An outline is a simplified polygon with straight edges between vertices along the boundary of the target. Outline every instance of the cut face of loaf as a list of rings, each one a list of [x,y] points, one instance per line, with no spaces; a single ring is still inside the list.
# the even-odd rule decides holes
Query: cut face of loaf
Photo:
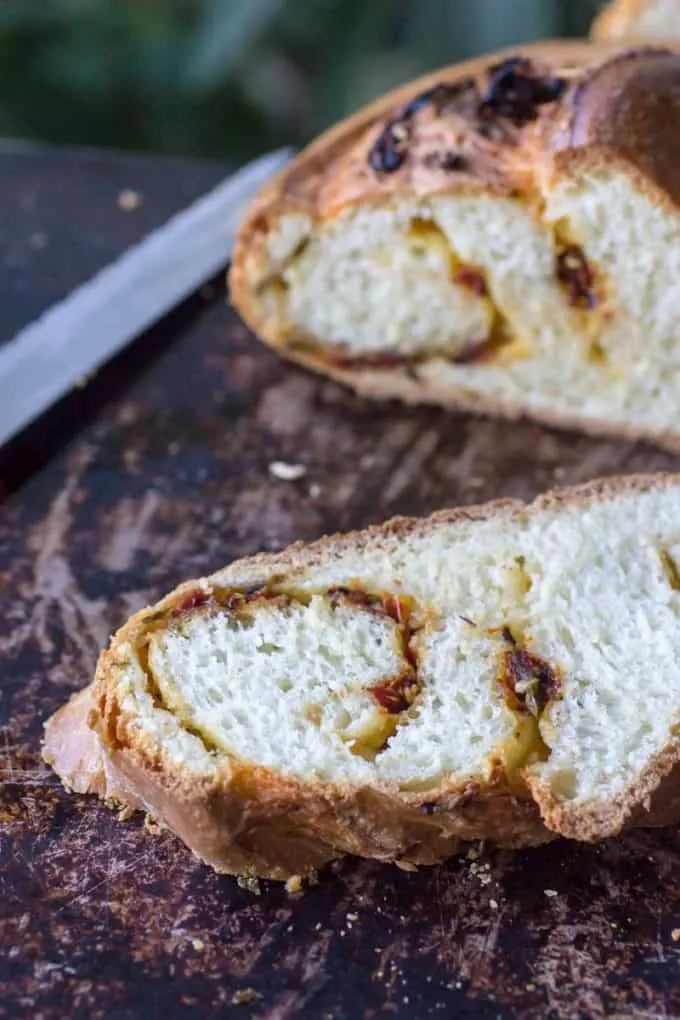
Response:
[[[436,862],[454,852],[459,840],[486,839],[508,846],[530,845],[560,834],[589,841],[618,833],[634,813],[644,825],[647,801],[680,754],[680,479],[637,478],[555,493],[529,507],[505,501],[469,511],[446,512],[422,521],[398,520],[379,528],[237,563],[209,578],[184,585],[160,604],[137,615],[121,630],[101,659],[94,685],[56,714],[47,726],[45,756],[69,786],[145,810],[175,830],[196,853],[219,870],[276,877],[307,872],[343,852],[396,861],[407,867]]]
[[[230,274],[233,301],[260,336],[285,355],[344,381],[366,394],[522,415],[589,430],[644,436],[675,446],[680,438],[680,56],[658,48],[617,53],[589,44],[551,45],[453,68],[398,92],[322,137],[259,197],[241,229]]]

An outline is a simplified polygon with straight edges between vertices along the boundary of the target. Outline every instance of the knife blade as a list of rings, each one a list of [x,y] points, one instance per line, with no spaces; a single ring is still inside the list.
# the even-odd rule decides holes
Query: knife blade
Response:
[[[237,228],[246,207],[258,189],[290,160],[293,150],[281,149],[251,162],[131,248],[64,299],[51,306],[38,319],[21,330],[0,349],[0,446],[50,407],[82,379],[88,376],[182,301],[227,264]]]

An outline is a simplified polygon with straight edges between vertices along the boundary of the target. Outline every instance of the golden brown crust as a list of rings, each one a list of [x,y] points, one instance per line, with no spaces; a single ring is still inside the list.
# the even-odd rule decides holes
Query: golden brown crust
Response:
[[[590,37],[597,42],[624,42],[628,40],[641,40],[640,21],[646,10],[654,8],[656,0],[612,0],[598,15],[591,26]],[[673,31],[672,26],[668,26],[667,33],[664,33],[663,38],[677,37],[678,33]]]
[[[542,818],[549,829],[574,840],[592,842],[618,835],[623,829],[636,824],[645,827],[668,826],[680,820],[680,802],[678,798],[678,785],[680,778],[675,770],[680,761],[680,746],[672,745],[661,752],[649,763],[634,783],[624,794],[589,805],[574,805],[557,796],[548,783],[535,776],[529,776],[527,781],[532,794],[540,808]],[[653,813],[651,809],[651,795],[655,795]]]
[[[455,525],[492,519],[502,514],[512,516],[520,514],[524,517],[550,509],[566,506],[578,506],[627,494],[642,493],[680,483],[680,475],[660,472],[652,475],[641,474],[597,479],[578,486],[556,488],[538,496],[534,502],[527,504],[519,500],[499,499],[482,504],[438,511],[425,518],[396,517],[383,523],[358,531],[325,536],[312,543],[299,542],[278,553],[262,553],[239,560],[213,575],[208,581],[244,588],[257,583],[266,583],[282,577],[292,582],[296,575],[363,547],[378,547],[387,539],[404,539],[424,534],[443,525]],[[159,606],[184,594],[199,582],[183,584]]]
[[[533,778],[510,787],[500,768],[487,784],[446,785],[417,794],[400,792],[388,785],[356,787],[283,778],[269,770],[220,755],[215,768],[197,776],[174,764],[161,746],[143,734],[124,710],[122,695],[128,660],[157,615],[184,605],[191,592],[216,585],[244,588],[283,577],[292,582],[316,565],[327,563],[347,551],[427,532],[441,526],[486,519],[501,514],[526,516],[553,508],[577,505],[680,483],[680,477],[657,475],[605,479],[575,488],[552,491],[529,505],[505,499],[481,506],[440,512],[426,519],[398,518],[362,532],[326,537],[311,545],[299,544],[277,554],[264,554],[240,561],[207,579],[185,583],[158,604],[135,615],[118,633],[101,659],[94,684],[71,700],[47,724],[43,754],[70,789],[94,793],[111,803],[141,809],[175,832],[199,857],[219,871],[236,874],[284,879],[294,874],[309,874],[336,856],[351,854],[400,863],[406,868],[439,862],[454,853],[461,841],[486,839],[504,846],[518,847],[542,843],[558,833],[589,841],[620,831],[633,812],[635,824],[657,824],[680,816],[676,781],[662,782],[680,756],[680,748],[668,747],[628,792],[614,802],[578,810],[557,800],[547,786]],[[644,805],[656,788],[650,815]]]
[[[637,19],[647,0],[612,0],[597,16],[593,22],[590,33],[591,38],[596,41],[616,41],[628,37],[631,23]]]
[[[319,196],[327,188],[331,188],[337,162],[352,152],[353,148],[406,103],[439,84],[455,85],[471,77],[484,85],[489,67],[515,56],[525,56],[538,64],[570,75],[597,64],[621,51],[620,45],[604,43],[597,45],[575,40],[557,40],[509,48],[435,71],[397,88],[326,131],[307,147],[274,179],[262,188],[249,211],[238,239],[233,263],[241,263],[244,247],[250,248],[255,235],[267,229],[271,221],[288,209],[316,214]],[[440,170],[437,185],[451,183],[448,171]],[[457,137],[461,126],[455,124],[449,142]]]
[[[680,116],[680,56],[667,48],[647,46],[625,51],[600,65],[589,69],[567,95],[559,111],[550,120],[550,129],[544,135],[547,147],[555,154],[554,172],[567,172],[575,165],[587,165],[596,169],[618,163],[634,173],[637,185],[642,190],[652,194],[657,202],[676,208],[680,205],[680,142],[675,131],[668,130],[668,125],[677,123]]]
[[[416,152],[415,169],[409,160],[396,175],[383,175],[380,179],[367,172],[365,156],[387,118],[417,96],[438,85],[456,85],[469,77],[483,83],[490,66],[516,55],[523,55],[547,67],[576,69],[585,68],[617,51],[618,47],[607,44],[595,45],[572,41],[555,41],[513,48],[458,64],[427,75],[396,89],[325,132],[311,144],[274,179],[264,186],[253,202],[237,236],[229,276],[231,299],[248,323],[256,329],[260,324],[252,282],[263,259],[264,242],[274,223],[285,213],[300,213],[314,218],[336,214],[339,208],[349,202],[384,194],[409,193],[412,186],[421,194],[449,189],[478,191],[485,188],[506,190],[516,188],[515,172],[506,167],[503,154],[507,146],[500,145],[495,155],[492,147],[489,153],[491,169],[483,159],[478,173],[455,175],[445,169],[428,166],[424,158],[432,146],[429,134],[422,141],[422,152]],[[449,131],[439,129],[442,152],[457,142],[462,128],[460,120],[456,117]],[[466,134],[476,136],[468,124]]]

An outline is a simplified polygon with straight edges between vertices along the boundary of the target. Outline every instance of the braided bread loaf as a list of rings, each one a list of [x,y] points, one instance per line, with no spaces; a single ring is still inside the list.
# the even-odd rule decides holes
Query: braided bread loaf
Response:
[[[680,56],[668,50],[648,48],[621,52],[614,46],[554,42],[457,66],[401,89],[322,136],[258,196],[240,231],[230,274],[232,300],[252,328],[283,355],[355,387],[360,393],[531,418],[596,432],[644,437],[680,447]]]

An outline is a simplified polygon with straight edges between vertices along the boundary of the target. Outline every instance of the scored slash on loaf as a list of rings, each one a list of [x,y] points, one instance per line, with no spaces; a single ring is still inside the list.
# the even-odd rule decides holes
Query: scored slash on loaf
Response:
[[[427,402],[513,417],[522,416],[597,433],[645,437],[672,448],[680,445],[680,55],[657,46],[623,50],[610,43],[564,42],[524,47],[449,68],[397,90],[323,135],[261,191],[240,229],[229,278],[233,303],[260,337],[283,355],[344,382],[369,396]]]
[[[397,519],[379,527],[237,562],[210,577],[184,584],[156,605],[133,616],[101,656],[95,681],[48,720],[43,754],[70,790],[96,793],[113,805],[140,809],[177,834],[196,854],[219,871],[280,879],[309,874],[332,858],[351,853],[412,868],[444,860],[466,840],[485,839],[509,848],[537,844],[560,835],[584,841],[605,838],[632,824],[668,824],[680,818],[674,769],[680,754],[680,476],[609,480],[544,496],[529,506],[511,500],[436,514],[428,519]]]

